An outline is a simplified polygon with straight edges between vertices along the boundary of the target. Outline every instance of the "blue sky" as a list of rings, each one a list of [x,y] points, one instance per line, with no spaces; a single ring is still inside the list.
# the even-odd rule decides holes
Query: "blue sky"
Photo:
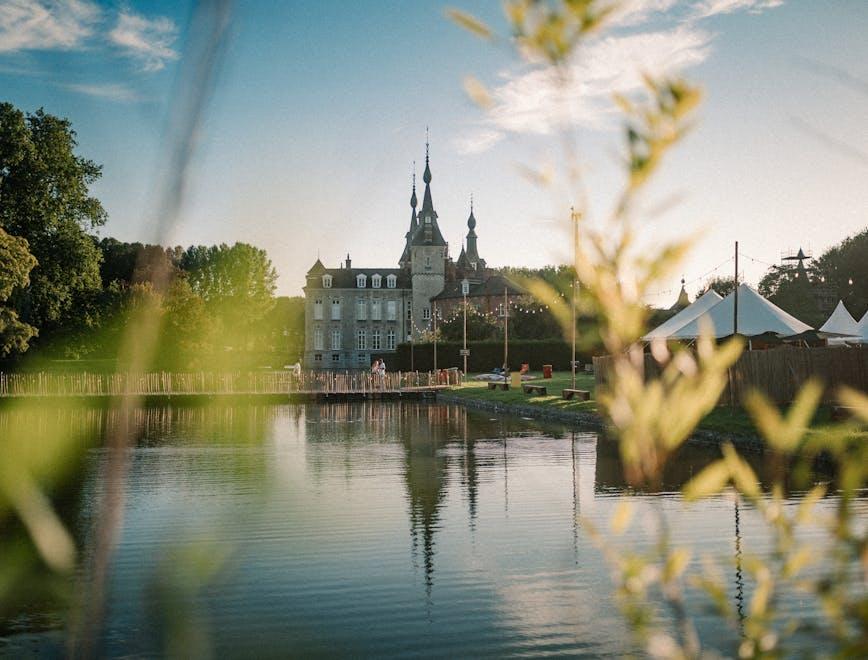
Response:
[[[789,248],[810,247],[816,253],[868,225],[868,41],[868,3],[851,0],[632,0],[626,4],[612,29],[579,53],[572,68],[576,84],[563,103],[553,103],[547,79],[512,53],[475,39],[443,18],[446,4],[414,2],[235,2],[224,67],[201,129],[189,190],[179,224],[162,241],[179,244],[247,241],[267,249],[280,274],[280,293],[298,294],[305,272],[318,254],[333,266],[349,251],[358,266],[393,266],[399,258],[408,221],[411,162],[421,175],[426,126],[430,127],[433,200],[454,256],[466,231],[469,194],[474,193],[480,251],[491,265],[540,265],[566,260],[568,191],[559,185],[541,190],[521,173],[522,166],[562,168],[558,130],[575,134],[589,195],[591,222],[603,219],[620,185],[618,118],[610,99],[613,91],[635,92],[639,71],[679,71],[703,87],[706,95],[694,130],[670,158],[647,195],[646,210],[666,206],[666,213],[648,213],[646,240],[652,243],[688,233],[701,238],[682,269],[692,296],[707,273],[730,257],[733,240],[741,243],[744,275],[752,283]],[[87,0],[0,0],[0,98],[29,111],[40,107],[71,120],[79,135],[80,153],[104,165],[104,177],[94,188],[111,216],[101,233],[127,240],[152,240],[156,188],[165,154],[164,132],[192,15],[190,2],[139,1],[98,3]],[[487,85],[496,103],[487,115],[467,99],[461,83],[470,73]],[[451,3],[505,30],[499,2],[468,1]],[[651,302],[667,304],[678,294],[676,275]]]

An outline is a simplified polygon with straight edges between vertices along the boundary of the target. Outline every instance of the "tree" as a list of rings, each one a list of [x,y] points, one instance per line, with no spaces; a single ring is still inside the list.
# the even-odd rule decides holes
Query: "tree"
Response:
[[[99,266],[100,254],[87,232],[105,223],[106,214],[100,202],[89,194],[89,187],[101,176],[100,166],[75,154],[76,137],[69,121],[47,114],[42,109],[26,115],[7,102],[0,105],[0,226],[10,234],[26,239],[31,254],[38,260],[30,275],[30,284],[14,297],[13,303],[24,321],[39,328],[43,334],[75,319],[82,308],[80,301],[100,288]]]
[[[182,248],[165,248],[159,245],[122,242],[108,236],[96,243],[102,256],[100,268],[100,275],[104,287],[116,281],[129,285],[146,282],[152,282],[156,271],[172,273],[177,270],[177,252]]]
[[[467,316],[467,335],[468,341],[490,340],[502,336],[502,325],[492,318],[477,311],[475,307],[468,305]],[[463,339],[463,311],[462,307],[457,307],[451,317],[442,321],[438,322],[438,334],[441,339],[458,341]]]
[[[291,362],[300,360],[304,350],[305,328],[305,299],[299,296],[291,297],[280,296],[276,299],[273,307],[266,316],[263,323],[268,333],[268,350],[279,353],[288,353],[287,360]]]
[[[700,297],[712,289],[720,296],[725,297],[734,291],[734,278],[717,276],[707,281],[703,288],[698,291],[696,298]]]
[[[845,302],[852,314],[859,318],[868,310],[868,228],[855,235],[847,238],[827,251],[815,261],[814,266],[817,276],[833,289],[835,296]]]
[[[202,297],[208,310],[220,323],[221,340],[226,347],[247,350],[266,341],[267,333],[261,322],[274,304],[277,274],[265,251],[243,243],[236,243],[230,247],[225,244],[217,246],[193,246],[186,250],[180,260],[180,266],[186,272],[192,291]]]
[[[16,288],[26,287],[29,283],[29,274],[36,265],[36,260],[28,250],[27,240],[9,235],[0,227],[0,357],[4,357],[14,352],[21,353],[27,350],[29,341],[36,333],[36,328],[20,320],[16,311],[4,304]]]

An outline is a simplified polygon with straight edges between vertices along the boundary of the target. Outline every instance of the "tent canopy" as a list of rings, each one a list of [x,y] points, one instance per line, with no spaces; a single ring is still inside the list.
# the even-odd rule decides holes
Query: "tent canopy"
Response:
[[[747,284],[741,284],[738,288],[738,334],[746,336],[754,336],[766,333],[772,333],[781,336],[792,336],[813,329],[789,314],[764,298]],[[690,339],[698,337],[706,324],[712,332],[713,336],[719,338],[732,335],[734,326],[734,292],[688,323],[670,334],[671,339]]]
[[[857,334],[861,339],[861,343],[868,344],[868,310],[862,317],[857,326]]]
[[[657,338],[666,339],[675,331],[696,318],[703,313],[722,300],[722,297],[711,289],[702,296],[676,314],[643,337],[643,341],[650,341]]]
[[[844,304],[840,299],[835,309],[827,321],[820,327],[820,331],[825,332],[834,333],[847,336],[859,336],[858,322],[850,315]]]

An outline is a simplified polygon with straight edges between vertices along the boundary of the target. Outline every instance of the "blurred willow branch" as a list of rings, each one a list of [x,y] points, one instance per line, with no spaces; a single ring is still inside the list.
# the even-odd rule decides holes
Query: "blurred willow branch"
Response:
[[[720,344],[704,333],[693,350],[672,350],[664,343],[652,343],[650,353],[659,366],[659,377],[645,373],[645,351],[640,342],[649,316],[644,298],[672,273],[692,245],[690,239],[638,250],[637,199],[653,177],[667,153],[689,131],[691,114],[701,100],[699,90],[682,79],[646,77],[642,98],[614,97],[625,116],[625,182],[611,219],[600,230],[588,221],[584,203],[576,214],[575,266],[583,310],[596,316],[600,343],[613,359],[607,383],[598,390],[598,403],[619,443],[628,484],[660,490],[664,468],[706,414],[716,406],[727,382],[728,370],[743,350],[738,337]],[[689,581],[706,592],[723,617],[735,623],[744,636],[737,653],[744,658],[779,654],[782,638],[798,628],[798,624],[776,625],[775,606],[783,585],[805,588],[820,600],[841,654],[866,651],[868,608],[864,587],[868,556],[865,530],[853,525],[851,503],[856,492],[865,485],[868,460],[865,449],[850,442],[847,429],[815,436],[809,444],[802,440],[819,401],[819,386],[808,385],[785,418],[757,393],[746,402],[762,435],[777,454],[775,480],[770,499],[761,492],[754,472],[729,444],[723,447],[723,458],[707,468],[684,488],[687,500],[713,496],[730,485],[764,516],[774,539],[772,558],[745,555],[742,563],[755,584],[749,612],[742,622],[725,603],[726,590],[709,560],[704,573],[689,575]],[[690,550],[673,545],[666,516],[659,501],[652,512],[657,541],[649,551],[619,550],[588,520],[584,527],[598,543],[614,571],[617,600],[641,647],[652,656],[690,658],[706,655],[684,598],[684,585],[691,559]],[[503,5],[515,49],[533,66],[551,69],[560,86],[569,84],[569,65],[581,56],[580,46],[605,28],[618,3],[601,0],[509,0]],[[783,482],[789,462],[798,454],[806,462],[823,452],[832,454],[842,469],[836,514],[828,523],[832,541],[823,578],[805,586],[801,571],[815,556],[796,539],[798,526],[809,523],[813,507],[826,493],[826,486],[814,486],[793,515],[785,515]],[[498,40],[492,29],[474,17],[453,10],[450,15],[457,24],[488,41]],[[612,533],[623,534],[634,515],[630,504],[624,502],[612,517]],[[570,181],[576,168],[573,129],[561,126]],[[859,393],[845,392],[841,397],[868,420],[868,404]],[[486,109],[492,95],[475,81],[470,96]],[[544,282],[536,282],[529,287],[537,297],[550,300],[552,292]],[[850,589],[854,566],[862,562],[861,591]],[[573,322],[564,305],[555,310],[566,332]],[[654,602],[664,603],[670,617],[663,616]]]

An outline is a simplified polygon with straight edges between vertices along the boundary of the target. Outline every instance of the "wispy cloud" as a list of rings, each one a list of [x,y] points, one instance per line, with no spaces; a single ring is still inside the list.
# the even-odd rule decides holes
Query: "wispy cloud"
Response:
[[[108,35],[110,41],[117,46],[128,56],[140,62],[144,71],[157,71],[163,69],[167,61],[177,59],[178,53],[174,50],[173,45],[177,37],[177,28],[173,21],[165,17],[159,17],[152,19],[127,11],[122,11],[118,16],[117,24]]]
[[[698,18],[705,18],[716,15],[732,13],[738,11],[747,11],[753,13],[759,13],[765,10],[782,6],[785,0],[705,0],[696,7],[695,16]]]
[[[614,93],[630,94],[643,86],[643,72],[661,75],[681,70],[700,63],[708,57],[711,34],[696,27],[680,26],[673,29],[620,36],[611,36],[591,42],[577,53],[569,70],[569,82],[565,86],[551,69],[537,69],[518,75],[507,73],[501,74],[504,81],[491,92],[493,104],[483,124],[470,134],[459,139],[456,147],[466,153],[478,153],[491,147],[508,133],[548,134],[562,127],[579,125],[594,129],[604,128],[615,111],[611,98]]]
[[[704,62],[709,56],[714,35],[703,27],[704,19],[720,14],[744,11],[756,13],[782,5],[785,0],[704,0],[700,3],[689,3],[684,0],[624,0],[618,4],[613,20],[616,30],[609,36],[590,41],[577,51],[568,70],[567,84],[549,69],[535,67],[520,73],[509,71],[500,74],[500,81],[489,91],[492,103],[484,119],[455,141],[456,149],[468,154],[483,152],[495,145],[509,133],[528,134],[547,134],[568,126],[580,126],[591,129],[606,129],[617,110],[611,100],[615,93],[628,95],[643,87],[643,74],[657,76],[672,75]],[[649,29],[648,24],[656,21],[657,29]]]
[[[98,6],[86,0],[1,0],[0,5],[0,52],[13,52],[23,50],[70,50],[80,48],[86,39],[92,35],[94,26],[101,18],[101,11]]]
[[[63,88],[77,93],[121,103],[128,103],[140,100],[140,96],[133,90],[125,85],[113,83],[108,83],[104,84],[66,84],[62,85]]]

